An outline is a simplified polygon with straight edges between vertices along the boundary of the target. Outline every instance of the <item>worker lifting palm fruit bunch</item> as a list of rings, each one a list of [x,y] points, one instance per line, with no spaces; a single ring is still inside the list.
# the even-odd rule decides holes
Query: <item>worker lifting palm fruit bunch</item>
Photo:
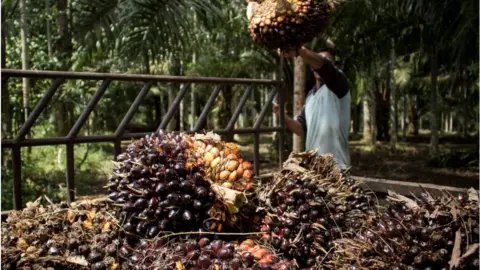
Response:
[[[249,21],[249,30],[255,42],[260,45],[269,49],[274,49],[295,50],[311,40],[325,29],[328,23],[328,14],[332,7],[330,2],[326,0],[248,0],[247,17]]]

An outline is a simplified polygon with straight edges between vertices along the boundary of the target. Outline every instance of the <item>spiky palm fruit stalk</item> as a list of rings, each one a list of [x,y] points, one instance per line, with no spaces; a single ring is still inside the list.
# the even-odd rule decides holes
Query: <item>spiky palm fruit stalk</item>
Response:
[[[190,156],[195,159],[191,160],[187,167],[191,167],[195,166],[202,167],[205,173],[205,177],[213,182],[221,185],[226,188],[242,191],[248,190],[252,188],[253,184],[252,180],[254,175],[252,166],[250,162],[244,160],[238,149],[237,145],[231,143],[227,143],[203,137],[201,138],[198,137],[193,144],[193,152]]]
[[[286,49],[295,49],[311,40],[325,29],[328,23],[328,15],[330,6],[327,0],[266,0],[260,3],[254,5],[250,4],[249,19],[249,30],[253,39],[256,43],[269,49],[275,49],[279,48]]]

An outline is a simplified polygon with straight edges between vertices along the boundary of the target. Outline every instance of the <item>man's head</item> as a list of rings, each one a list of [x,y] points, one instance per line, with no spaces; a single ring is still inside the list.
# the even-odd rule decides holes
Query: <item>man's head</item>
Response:
[[[333,63],[335,64],[335,50],[334,48],[330,48],[326,47],[328,48],[323,48],[319,50],[319,54],[320,54],[327,58]],[[320,75],[317,72],[313,71],[315,77],[318,81],[320,79]]]

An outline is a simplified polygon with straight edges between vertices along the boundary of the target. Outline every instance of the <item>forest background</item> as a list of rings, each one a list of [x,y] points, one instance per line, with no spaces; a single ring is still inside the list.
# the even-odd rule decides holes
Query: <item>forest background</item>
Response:
[[[352,97],[351,153],[353,175],[461,186],[478,186],[479,46],[479,1],[429,0],[339,0],[331,17],[329,29],[305,46],[313,50],[324,47],[326,38],[333,40],[340,53],[338,63],[349,79]],[[299,60],[286,60],[282,66],[277,52],[264,50],[253,43],[247,30],[246,1],[234,0],[6,0],[2,2],[1,68],[13,69],[54,70],[117,73],[284,79],[286,87],[286,108],[290,115],[301,110],[306,92],[313,84],[311,73]],[[22,171],[24,203],[45,194],[56,201],[66,198],[64,145],[22,148]],[[38,120],[28,136],[34,138],[65,136],[100,84],[89,81],[71,80],[64,84],[51,104]],[[2,139],[12,139],[50,84],[47,80],[11,79],[2,89]],[[101,135],[113,133],[141,88],[137,83],[112,83],[78,135]],[[109,172],[113,155],[113,145],[108,143],[75,145],[76,192],[79,196],[100,194]],[[155,84],[126,129],[129,133],[153,131],[159,124],[180,88],[179,84]],[[171,122],[168,130],[189,130],[195,123],[213,88],[206,85],[194,86]],[[244,89],[236,86],[222,90],[207,121],[206,130],[225,127]],[[12,208],[12,187],[11,150],[2,148],[1,206],[4,211]],[[267,98],[267,89],[255,88],[237,124],[238,128],[252,126]],[[276,167],[278,138],[274,133],[261,136],[261,173],[267,173]],[[247,158],[252,158],[252,139],[245,135],[225,139],[239,142]],[[302,140],[287,133],[286,151],[302,150]],[[274,126],[279,122],[273,114],[267,114],[264,126]]]

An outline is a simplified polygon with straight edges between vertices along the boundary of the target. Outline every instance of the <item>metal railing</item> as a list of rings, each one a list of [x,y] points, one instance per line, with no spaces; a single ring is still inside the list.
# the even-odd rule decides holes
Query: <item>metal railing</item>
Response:
[[[260,139],[260,133],[279,132],[279,157],[280,165],[283,160],[284,134],[285,129],[284,120],[284,92],[282,82],[273,80],[230,78],[148,75],[96,73],[84,72],[66,72],[21,70],[1,69],[2,88],[6,85],[9,78],[25,78],[52,79],[52,83],[37,104],[13,139],[6,139],[1,141],[2,147],[12,148],[13,190],[13,204],[15,209],[22,209],[22,179],[21,164],[22,160],[21,147],[52,145],[66,145],[66,172],[67,198],[69,202],[74,201],[75,180],[74,173],[74,145],[84,143],[113,142],[115,147],[115,158],[121,151],[121,140],[137,139],[151,133],[125,133],[126,127],[134,115],[153,84],[160,82],[167,83],[184,83],[168,110],[157,130],[165,129],[177,110],[184,96],[189,90],[192,83],[203,84],[215,84],[215,87],[203,109],[193,129],[185,132],[190,133],[199,132],[222,88],[226,85],[246,85],[246,89],[226,128],[212,131],[219,134],[254,134],[254,157],[255,173],[259,175],[260,155],[259,151]],[[62,84],[68,79],[103,81],[68,133],[65,137],[37,138],[27,139],[26,136],[42,112],[51,101],[54,95]],[[143,87],[137,96],[114,133],[110,135],[77,136],[80,130],[99,101],[107,90],[112,81],[125,81],[144,82]],[[259,85],[272,87],[267,99],[253,127],[235,129],[234,127],[254,87]],[[280,105],[279,126],[262,128],[261,125],[275,96],[276,96]]]

